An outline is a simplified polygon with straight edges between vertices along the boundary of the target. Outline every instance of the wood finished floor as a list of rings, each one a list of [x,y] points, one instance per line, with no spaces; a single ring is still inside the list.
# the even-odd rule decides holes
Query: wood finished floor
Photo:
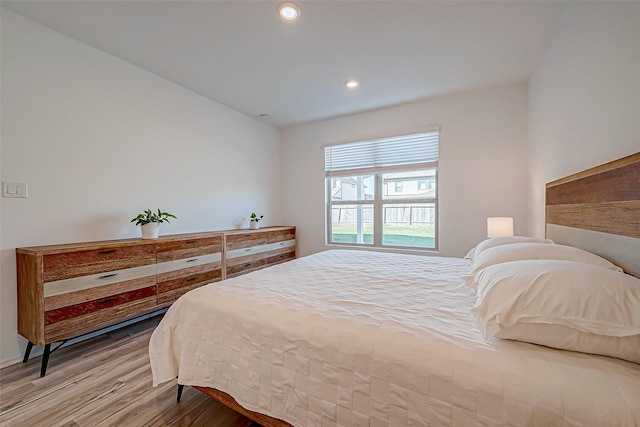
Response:
[[[175,380],[155,388],[151,387],[151,373],[148,354],[148,344],[151,334],[162,316],[157,316],[133,325],[60,349],[51,355],[47,375],[41,379],[39,375],[41,357],[35,357],[25,364],[20,363],[0,370],[0,426],[32,427],[85,426],[168,426],[257,427],[250,420],[189,387],[185,387],[181,403],[176,403],[177,386]]]

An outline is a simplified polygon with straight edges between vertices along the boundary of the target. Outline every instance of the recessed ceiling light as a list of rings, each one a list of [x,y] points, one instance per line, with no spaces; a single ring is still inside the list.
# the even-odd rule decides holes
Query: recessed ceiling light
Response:
[[[291,2],[285,2],[279,4],[277,9],[279,14],[281,18],[288,21],[292,21],[296,19],[301,13],[300,9],[295,3]]]
[[[345,82],[345,86],[350,89],[353,89],[359,86],[359,81],[356,79],[350,79]]]

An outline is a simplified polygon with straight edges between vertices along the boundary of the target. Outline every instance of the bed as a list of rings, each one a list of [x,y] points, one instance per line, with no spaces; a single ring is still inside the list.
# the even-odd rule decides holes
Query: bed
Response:
[[[640,364],[619,358],[555,349],[511,339],[486,338],[473,315],[480,293],[468,284],[473,271],[468,259],[430,257],[347,250],[330,250],[191,291],[175,302],[153,334],[149,347],[154,385],[178,378],[178,384],[193,386],[266,426],[294,426],[532,425],[640,425]],[[640,153],[547,185],[547,234],[558,243],[596,245],[601,255],[625,269],[624,278],[640,275],[640,205]],[[604,203],[611,226],[602,229],[602,221],[575,222],[576,211],[583,214],[585,204],[602,216],[600,204]],[[603,198],[592,193],[612,186],[623,189]],[[628,350],[634,360],[636,348],[633,343]],[[586,188],[588,196],[575,196]]]

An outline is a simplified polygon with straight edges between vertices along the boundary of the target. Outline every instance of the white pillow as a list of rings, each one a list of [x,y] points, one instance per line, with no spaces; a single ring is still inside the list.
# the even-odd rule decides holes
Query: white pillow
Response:
[[[544,243],[553,244],[553,241],[549,239],[539,239],[534,237],[522,236],[505,236],[501,237],[487,239],[481,242],[469,251],[464,258],[472,260],[484,250],[497,246],[519,243]]]
[[[557,260],[525,260],[497,264],[486,268],[479,272],[478,300],[471,311],[485,338],[497,337],[523,341],[560,349],[611,356],[640,363],[640,280],[629,275],[595,265],[578,262]]]
[[[623,272],[622,268],[599,256],[578,248],[564,245],[540,243],[516,243],[512,244],[488,248],[476,256],[472,264],[472,269],[469,275],[464,277],[465,283],[469,286],[475,289],[477,288],[476,274],[484,268],[500,263],[512,261],[541,259],[550,260],[561,260],[582,262],[597,265],[620,272]]]

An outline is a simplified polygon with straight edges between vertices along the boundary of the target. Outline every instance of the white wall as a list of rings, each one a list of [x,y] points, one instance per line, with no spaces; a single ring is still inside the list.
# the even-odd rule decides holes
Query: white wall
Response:
[[[544,235],[544,193],[545,183],[582,170],[640,151],[640,2],[573,2],[568,5],[559,21],[549,45],[531,77],[529,87],[530,191],[530,233],[539,236]]]
[[[325,249],[324,145],[339,142],[347,142],[423,129],[431,125],[440,125],[439,198],[439,254],[449,256],[462,256],[476,243],[486,237],[486,216],[514,216],[516,235],[525,233],[527,225],[527,89],[525,83],[478,92],[424,101],[287,128],[282,131],[281,144],[282,184],[282,212],[284,223],[296,224],[299,240],[298,255],[306,255]]]
[[[2,9],[2,117],[1,164],[2,180],[27,182],[29,195],[28,199],[3,199],[1,207],[1,296],[0,364],[4,365],[19,358],[27,342],[16,334],[16,289],[15,248],[34,245],[138,237],[140,231],[128,221],[144,208],[161,208],[179,216],[173,225],[161,227],[161,235],[248,226],[247,217],[254,210],[265,215],[265,225],[280,223],[280,199],[279,130],[205,98],[118,59]]]

